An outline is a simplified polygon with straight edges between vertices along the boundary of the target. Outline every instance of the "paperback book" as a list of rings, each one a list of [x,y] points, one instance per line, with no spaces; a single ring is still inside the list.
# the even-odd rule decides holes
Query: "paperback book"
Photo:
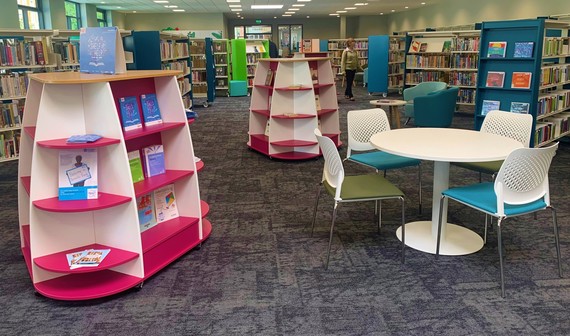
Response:
[[[82,267],[95,267],[99,266],[106,256],[110,253],[111,249],[86,249],[88,250],[79,251],[66,254],[66,256],[70,269],[74,269]]]
[[[97,149],[90,148],[88,149],[68,149],[59,151],[59,189],[58,196],[59,200],[75,200],[98,199],[97,170]]]
[[[161,223],[175,218],[179,217],[174,191],[174,186],[175,185],[171,184],[164,187],[158,189],[154,191],[154,199],[156,215],[157,223]]]
[[[427,50],[428,44],[426,43],[421,43],[420,48],[420,50],[418,51],[422,52],[426,52]]]
[[[511,102],[510,112],[516,113],[527,114],[529,113],[530,104],[529,103],[519,102]]]
[[[534,42],[515,42],[513,57],[516,58],[530,58],[533,56]]]
[[[158,102],[156,95],[157,94],[151,93],[149,94],[145,94],[141,95],[141,103],[142,107],[145,126],[150,126],[160,124],[164,121],[162,120]]]
[[[66,141],[68,143],[92,143],[100,139],[101,137],[100,135],[94,134],[85,134],[81,135],[73,135],[69,137]]]
[[[490,100],[483,100],[482,102],[482,106],[481,115],[484,116],[488,114],[488,112],[501,109],[500,108],[500,101]]]
[[[447,40],[443,42],[442,51],[443,52],[450,52],[451,50],[451,41],[449,40]]]
[[[165,167],[164,150],[163,145],[154,145],[143,148],[143,151],[145,167],[146,176],[150,177],[165,173]]]
[[[504,79],[505,73],[503,72],[490,71],[487,73],[486,86],[487,87],[495,87],[502,88],[504,83]]]
[[[506,54],[506,52],[507,42],[489,42],[488,46],[487,55],[488,58],[504,58]]]
[[[117,27],[89,27],[80,29],[80,71],[90,73],[109,74],[122,73],[126,72],[126,65],[124,51],[121,38]]]
[[[415,53],[420,51],[421,42],[417,41],[418,40],[413,40],[410,45],[409,52],[411,53]]]
[[[519,88],[526,89],[530,88],[531,83],[532,73],[530,72],[513,72],[512,77],[511,89],[512,88]]]
[[[142,128],[142,125],[137,99],[135,96],[129,96],[120,98],[119,98],[121,117],[122,126],[125,131],[130,131],[136,129]]]
[[[127,153],[130,167],[130,170],[133,182],[134,183],[140,182],[140,181],[144,180],[144,175],[142,165],[142,163],[139,150],[135,150]]]
[[[264,83],[266,86],[270,86],[272,84],[273,76],[273,71],[272,69],[268,69],[268,71],[266,75],[265,83]]]
[[[139,222],[140,232],[143,232],[151,228],[157,224],[156,218],[155,214],[154,201],[152,194],[147,194],[136,198],[138,217]]]

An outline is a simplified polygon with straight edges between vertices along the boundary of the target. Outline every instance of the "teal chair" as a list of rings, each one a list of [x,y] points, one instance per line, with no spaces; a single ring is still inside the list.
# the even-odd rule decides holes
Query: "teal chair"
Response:
[[[419,96],[414,99],[414,124],[418,127],[431,127],[446,128],[451,126],[455,112],[459,88],[455,87],[451,87],[451,88],[438,91],[422,96]]]
[[[403,98],[407,103],[404,109],[404,116],[407,117],[406,124],[410,121],[411,118],[414,118],[414,99],[417,97],[426,95],[433,92],[445,89],[448,85],[444,82],[426,81],[428,82],[422,82],[417,85],[403,90]]]
[[[503,262],[503,254],[501,225],[506,218],[533,213],[550,208],[552,216],[556,251],[558,262],[558,273],[562,278],[561,258],[556,210],[551,206],[550,201],[548,172],[553,158],[558,147],[557,143],[549,147],[543,148],[522,148],[514,150],[505,160],[498,173],[494,182],[488,182],[448,189],[443,191],[440,204],[440,215],[438,221],[438,229],[436,251],[436,258],[439,258],[443,208],[446,199],[450,199],[497,218],[497,238],[500,267],[500,280],[502,297],[505,297]]]

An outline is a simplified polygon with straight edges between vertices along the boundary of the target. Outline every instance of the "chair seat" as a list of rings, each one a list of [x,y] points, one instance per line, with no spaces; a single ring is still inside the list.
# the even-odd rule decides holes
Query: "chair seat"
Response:
[[[421,161],[417,159],[409,158],[384,152],[380,151],[375,151],[364,153],[351,155],[349,158],[350,161],[356,162],[365,165],[369,166],[378,170],[385,170],[419,165]]]
[[[342,200],[357,200],[361,199],[389,197],[392,198],[400,196],[403,197],[404,193],[389,181],[380,175],[376,174],[367,175],[345,176],[342,185],[341,195]],[[324,185],[328,193],[334,197],[336,189],[325,181],[324,180]]]
[[[450,198],[469,206],[491,214],[497,214],[497,198],[494,189],[494,182],[487,182],[463,187],[459,187],[446,190],[442,194]],[[543,209],[547,207],[543,197],[533,202],[520,205],[504,204],[505,216],[513,216]]]
[[[454,162],[453,165],[454,165],[468,169],[478,172],[493,175],[499,171],[504,161],[502,159],[497,161],[479,162]]]

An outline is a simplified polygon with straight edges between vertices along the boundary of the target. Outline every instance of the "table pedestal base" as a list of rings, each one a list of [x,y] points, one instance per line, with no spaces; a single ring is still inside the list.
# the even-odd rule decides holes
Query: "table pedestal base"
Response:
[[[448,223],[446,229],[446,237],[441,241],[440,250],[440,255],[464,255],[474,253],[478,251],[482,248],[484,243],[482,238],[476,233],[467,228],[453,224]],[[435,254],[437,240],[431,233],[432,221],[419,221],[417,222],[411,222],[406,224],[406,237],[405,241],[406,245],[417,250],[433,254]],[[396,232],[397,237],[401,240],[401,227],[399,227]]]

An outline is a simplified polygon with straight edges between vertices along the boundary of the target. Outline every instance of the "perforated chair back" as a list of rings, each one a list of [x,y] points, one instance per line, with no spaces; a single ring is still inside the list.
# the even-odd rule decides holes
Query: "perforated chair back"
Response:
[[[553,158],[558,147],[558,143],[551,146],[543,148],[521,148],[514,151],[506,158],[499,172],[495,181],[494,187],[497,198],[497,213],[504,216],[503,202],[514,205],[527,204],[543,198],[547,206],[550,206],[548,176],[548,172]]]
[[[314,133],[317,138],[320,147],[325,161],[323,175],[323,182],[326,181],[331,187],[336,188],[336,192],[335,199],[340,200],[341,188],[345,175],[343,165],[337,147],[331,139],[325,136],[322,136],[321,132],[315,128]]]
[[[352,150],[357,151],[362,151],[373,150],[374,148],[369,141],[372,135],[389,130],[390,130],[390,123],[384,110],[380,108],[372,108],[374,109],[352,110],[347,113],[348,142],[347,157],[350,157]]]
[[[533,121],[532,115],[528,114],[521,114],[496,110],[489,112],[485,117],[480,130],[482,132],[492,133],[514,139],[522,143],[525,147],[529,147],[530,143]]]

